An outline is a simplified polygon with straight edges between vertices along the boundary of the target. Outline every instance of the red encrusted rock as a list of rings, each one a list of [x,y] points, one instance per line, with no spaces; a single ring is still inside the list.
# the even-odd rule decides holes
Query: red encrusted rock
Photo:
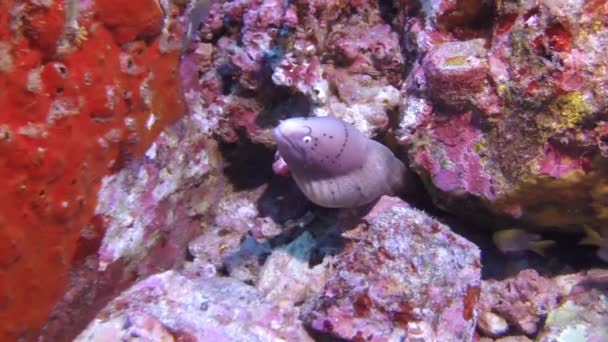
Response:
[[[163,11],[158,0],[123,1],[117,0],[95,0],[96,8],[98,12],[100,21],[113,32],[116,42],[120,44],[139,38],[149,38],[159,34],[162,27],[163,19]]]
[[[337,256],[334,262],[334,272],[321,292],[306,304],[303,314],[304,322],[318,332],[345,339],[362,339],[375,341],[401,339],[415,336],[425,340],[470,340],[473,336],[477,314],[477,306],[480,288],[480,252],[476,246],[452,232],[449,228],[398,199],[383,196],[372,211],[364,218],[365,224],[343,234],[349,241],[343,253]]]
[[[24,24],[23,33],[33,45],[37,46],[46,57],[51,57],[55,51],[58,40],[64,29],[65,21],[65,14],[66,10],[64,1],[50,1],[46,2],[42,1],[27,1],[23,10],[23,22]]]
[[[449,29],[458,26],[469,24],[478,18],[484,5],[484,1],[480,0],[432,0],[427,3],[430,10],[428,14],[435,22],[438,27]]]
[[[144,2],[157,9],[150,12],[146,6],[129,12],[128,18],[113,20],[108,17],[119,16],[136,6],[130,3],[77,1],[1,1],[0,7],[0,106],[3,111],[0,120],[0,153],[4,162],[0,165],[4,191],[0,195],[0,320],[0,340],[12,341],[16,338],[33,339],[53,306],[59,300],[68,280],[68,273],[78,249],[81,230],[91,223],[97,201],[97,193],[103,176],[122,164],[128,155],[135,156],[148,148],[149,144],[168,123],[183,114],[180,86],[177,76],[178,58],[177,50],[161,50],[158,34],[164,17],[156,1]],[[121,44],[142,34],[149,42],[120,47],[105,23],[116,33],[133,24],[154,21],[154,28],[136,28],[137,34],[120,37]],[[131,69],[123,67],[126,54],[132,56]],[[99,22],[95,15],[99,13],[108,22]],[[100,235],[104,225],[95,225]],[[82,244],[94,249],[96,244]]]

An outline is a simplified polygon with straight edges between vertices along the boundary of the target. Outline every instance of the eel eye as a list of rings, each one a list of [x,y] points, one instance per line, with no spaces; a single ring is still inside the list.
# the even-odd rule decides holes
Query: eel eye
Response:
[[[304,136],[302,139],[303,142],[305,143],[309,143],[312,139],[312,137],[310,136]]]

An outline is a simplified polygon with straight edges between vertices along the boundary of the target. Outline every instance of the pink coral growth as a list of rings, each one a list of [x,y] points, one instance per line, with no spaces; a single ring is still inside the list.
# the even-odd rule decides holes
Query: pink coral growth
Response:
[[[428,128],[436,142],[436,146],[427,146],[417,151],[413,157],[414,165],[428,171],[435,186],[443,191],[455,193],[464,192],[480,195],[489,199],[494,199],[495,195],[491,176],[487,173],[479,155],[475,150],[476,144],[480,143],[481,134],[479,130],[474,127],[473,112],[468,112],[435,124]]]
[[[557,178],[564,177],[569,173],[575,171],[579,171],[586,173],[590,171],[592,162],[589,158],[583,155],[568,153],[561,151],[558,147],[548,143],[545,149],[545,157],[540,164],[540,172],[549,176]]]

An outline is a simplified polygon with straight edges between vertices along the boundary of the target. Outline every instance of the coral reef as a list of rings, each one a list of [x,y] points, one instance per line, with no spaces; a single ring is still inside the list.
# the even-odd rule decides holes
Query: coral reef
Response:
[[[249,0],[221,1],[9,0],[0,2],[0,119],[0,171],[6,185],[0,199],[0,340],[57,341],[100,339],[204,340],[211,339],[286,340],[363,339],[542,341],[606,337],[606,270],[587,271],[604,249],[573,246],[584,226],[606,240],[602,227],[608,223],[608,89],[604,48],[608,43],[608,8],[603,1],[537,0],[524,2],[468,0],[391,1]],[[419,176],[406,180],[412,187],[403,199],[386,197],[364,208],[332,211],[308,203],[279,159],[273,164],[274,144],[270,131],[282,118],[326,115],[337,116],[388,147]],[[513,269],[532,268],[513,275],[494,269],[493,257],[507,263],[513,261],[480,242],[479,236],[506,225],[562,235],[546,259],[523,254]],[[581,250],[590,250],[570,265],[550,254],[573,254]]]
[[[461,199],[497,214],[518,219],[547,229],[580,230],[582,223],[598,228],[606,222],[606,160],[604,156],[601,134],[607,112],[605,70],[608,65],[600,49],[608,42],[606,8],[597,3],[538,1],[524,3],[498,2],[495,9],[496,18],[493,22],[474,18],[484,14],[483,2],[458,2],[463,8],[457,12],[470,19],[468,24],[448,19],[447,9],[458,6],[449,1],[432,1],[431,6],[414,9],[404,8],[404,31],[407,37],[407,48],[414,56],[412,68],[402,88],[404,98],[397,137],[408,150],[412,167],[423,177],[439,205],[448,210],[459,210]]]

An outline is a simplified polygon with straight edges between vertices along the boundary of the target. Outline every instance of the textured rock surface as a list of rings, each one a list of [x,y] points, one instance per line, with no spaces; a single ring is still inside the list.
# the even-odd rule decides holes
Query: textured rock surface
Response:
[[[239,129],[255,141],[269,143],[270,136],[265,129],[274,124],[281,117],[312,114],[323,115],[332,114],[354,124],[369,136],[385,132],[389,124],[389,116],[400,104],[400,95],[397,87],[404,62],[399,46],[399,36],[382,18],[379,8],[371,2],[344,3],[331,1],[301,2],[286,3],[281,1],[236,1],[212,6],[208,30],[202,37],[202,42],[193,42],[192,53],[184,57],[186,97],[193,111],[200,111],[207,106],[210,117],[217,121],[219,136],[226,141],[236,141]],[[219,39],[216,45],[206,43],[213,36]]]
[[[477,327],[483,335],[487,336],[496,337],[503,335],[509,330],[509,324],[505,319],[500,316],[489,311],[481,311],[478,318]]]
[[[382,197],[378,203],[364,219],[365,223],[354,230],[343,233],[349,241],[343,253],[337,256],[334,265],[335,270],[322,291],[309,302],[303,314],[304,321],[318,332],[345,339],[394,340],[417,337],[426,340],[435,339],[439,341],[468,340],[472,338],[477,317],[477,303],[480,291],[480,256],[477,247],[454,233],[447,227],[396,198]]]
[[[604,269],[596,269],[549,278],[541,276],[534,270],[528,269],[521,272],[514,277],[500,281],[492,280],[482,281],[479,309],[478,330],[484,336],[496,337],[510,335],[508,338],[530,340],[526,336],[517,336],[522,333],[535,338],[536,341],[569,341],[580,340],[589,341],[602,340],[606,338],[607,309],[606,286],[608,282],[608,271]]]
[[[606,171],[608,122],[605,48],[608,44],[608,9],[603,1],[539,0],[524,2],[467,0],[395,1],[302,1],[254,0],[214,1],[177,67],[182,32],[190,12],[189,1],[8,1],[0,2],[0,90],[0,104],[7,115],[0,117],[0,168],[6,187],[0,198],[0,266],[0,340],[18,336],[31,340],[69,278],[69,286],[47,322],[41,339],[55,341],[70,340],[118,293],[145,277],[174,267],[188,277],[159,275],[171,293],[152,295],[158,308],[179,292],[175,284],[186,284],[187,291],[199,291],[198,277],[229,276],[232,289],[236,279],[256,286],[243,291],[256,302],[273,307],[307,304],[306,321],[318,332],[344,337],[367,336],[372,329],[383,328],[379,336],[406,334],[410,337],[473,337],[479,280],[478,250],[435,221],[397,200],[380,202],[357,230],[348,232],[347,248],[339,234],[357,225],[362,211],[328,212],[310,205],[288,177],[272,177],[272,142],[268,131],[281,117],[335,114],[399,152],[422,178],[436,203],[459,216],[478,217],[492,212],[554,230],[578,229],[583,222],[598,230],[608,219]],[[485,282],[488,306],[482,306],[479,332],[502,337],[505,321],[512,341],[543,326],[544,316],[569,296],[578,276],[548,279],[528,271],[511,280]],[[90,328],[112,337],[151,332],[154,339],[185,339],[164,316],[140,311],[122,327],[128,308],[109,306],[105,314],[117,313],[110,321],[101,316]],[[604,313],[583,297],[571,299],[572,306],[589,308],[591,322],[600,322]],[[446,264],[471,273],[471,279],[447,277]],[[556,336],[567,330],[557,318],[543,336]],[[166,125],[184,112],[182,97],[189,113],[168,129]],[[429,277],[429,269],[440,270],[437,282]],[[551,265],[565,273],[571,266]],[[382,289],[380,280],[394,286]],[[312,302],[311,295],[324,288]]]
[[[502,281],[487,280],[482,282],[480,304],[479,308],[482,313],[487,312],[494,313],[505,320],[516,329],[515,331],[522,332],[528,335],[533,335],[538,332],[539,325],[548,312],[558,305],[559,293],[558,288],[552,280],[539,276],[537,272],[533,270],[524,270],[515,277]],[[485,318],[484,314],[480,315]]]
[[[95,224],[91,224],[81,232],[82,245],[87,247],[79,251],[67,293],[53,312],[44,330],[44,336],[51,341],[78,333],[84,326],[106,302],[139,277],[143,277],[170,268],[180,267],[185,262],[187,245],[201,232],[201,215],[205,214],[217,204],[226,187],[224,178],[219,175],[222,163],[216,143],[205,135],[206,122],[198,114],[185,117],[161,133],[141,160],[128,163],[126,168],[104,179],[97,206]],[[105,227],[104,231],[97,230],[99,226]],[[79,324],[66,324],[75,321]],[[201,188],[210,189],[204,192]]]
[[[606,183],[605,122],[608,118],[605,70],[608,64],[601,51],[608,41],[608,9],[598,1],[541,1],[524,2],[498,2],[495,21],[477,20],[478,25],[464,25],[484,13],[482,2],[429,1],[430,5],[418,9],[404,8],[407,48],[414,57],[412,68],[402,88],[404,98],[398,138],[409,150],[411,165],[425,180],[434,193],[436,202],[448,210],[458,211],[464,199],[475,205],[481,204],[495,213],[523,220],[540,226],[579,229],[582,222],[597,227],[606,223]],[[461,13],[462,20],[450,21],[447,13]],[[447,10],[462,6],[459,11]]]
[[[300,341],[312,341],[303,328],[297,316],[297,310],[288,303],[270,303],[263,300],[254,288],[231,278],[188,279],[173,270],[147,278],[136,284],[111,302],[76,339],[76,341],[138,339],[153,341],[212,341],[272,341],[277,340]]]
[[[606,291],[598,288],[591,288],[571,296],[557,308],[550,312],[546,320],[545,325],[537,340],[541,342],[556,341],[560,342],[571,341],[602,341],[608,339],[608,300]]]
[[[309,264],[310,263],[311,255],[317,245],[315,240],[309,232],[305,232],[289,244],[275,250],[265,262],[257,283],[257,287],[267,300],[271,301],[286,300],[295,303],[300,303],[307,299],[313,294],[319,291],[326,281],[329,274],[329,269],[326,262],[311,268]]]

